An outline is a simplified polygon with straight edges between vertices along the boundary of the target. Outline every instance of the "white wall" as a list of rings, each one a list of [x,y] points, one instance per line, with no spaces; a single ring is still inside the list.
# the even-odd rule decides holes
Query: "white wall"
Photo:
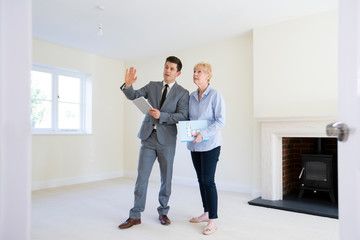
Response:
[[[92,94],[93,98],[92,105],[92,127],[93,133],[84,135],[33,135],[32,139],[33,143],[33,154],[32,152],[33,166],[32,170],[33,176],[33,189],[90,181],[105,179],[122,176],[123,174],[123,135],[123,99],[119,89],[119,85],[124,74],[122,62],[88,53],[37,40],[33,40],[33,61],[39,63],[52,65],[86,72],[92,74]]]
[[[337,112],[337,44],[338,40],[337,35],[337,28],[338,22],[337,11],[331,11],[286,22],[254,29],[254,115],[256,118],[293,117],[312,117],[335,116]]]
[[[261,176],[260,121],[285,120],[305,119],[314,120],[320,120],[337,119],[337,110],[338,44],[338,13],[334,10],[289,21],[257,28],[253,30],[254,46],[254,146],[253,152],[254,190],[260,189]]]
[[[128,62],[126,66],[133,66],[137,68],[138,81],[133,85],[136,89],[153,80],[163,80],[162,75],[164,63],[167,56],[174,55],[180,58],[183,64],[183,70],[177,82],[191,92],[196,91],[196,86],[192,81],[193,68],[196,63],[203,61],[211,63],[213,67],[213,77],[211,81],[212,86],[221,91],[225,99],[227,112],[227,122],[222,132],[223,142],[216,178],[218,186],[223,189],[230,189],[236,191],[250,191],[252,182],[252,134],[252,97],[252,32],[241,36],[224,41],[181,51],[176,51],[144,59]],[[125,157],[127,161],[124,166],[129,175],[135,173],[137,165],[139,142],[136,138],[143,116],[132,104],[126,101],[125,106],[129,115],[125,117],[125,134],[130,141],[125,141]],[[194,170],[192,164],[190,154],[185,143],[178,142],[174,170],[174,181],[191,184],[197,184]],[[157,162],[153,169],[153,176],[158,179],[159,172]]]

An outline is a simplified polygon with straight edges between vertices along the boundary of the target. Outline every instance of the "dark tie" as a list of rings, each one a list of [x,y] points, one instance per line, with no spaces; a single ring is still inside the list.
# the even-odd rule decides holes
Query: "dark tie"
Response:
[[[161,100],[160,103],[160,108],[161,108],[166,98],[167,92],[168,84],[165,84],[165,88],[162,94]]]

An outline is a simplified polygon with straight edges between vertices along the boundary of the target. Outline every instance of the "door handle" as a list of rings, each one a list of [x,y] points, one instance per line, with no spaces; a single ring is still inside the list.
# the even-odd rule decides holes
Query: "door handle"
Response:
[[[349,129],[347,125],[347,124],[340,122],[333,122],[335,123],[328,124],[326,127],[326,132],[327,136],[333,136],[337,137],[338,141],[343,142],[347,141],[349,134]]]

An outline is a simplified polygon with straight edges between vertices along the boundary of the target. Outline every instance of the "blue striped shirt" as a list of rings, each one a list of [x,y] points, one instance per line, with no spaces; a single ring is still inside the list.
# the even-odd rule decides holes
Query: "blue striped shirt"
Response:
[[[208,128],[200,131],[203,138],[209,138],[209,141],[204,141],[197,143],[187,142],[187,148],[191,151],[198,151],[200,152],[212,150],[216,147],[221,146],[222,139],[221,138],[221,129],[225,123],[225,102],[220,92],[214,89],[213,89],[210,84],[202,95],[200,102],[199,103],[198,96],[198,90],[197,90],[190,94],[189,105],[189,116],[190,120],[208,120]]]

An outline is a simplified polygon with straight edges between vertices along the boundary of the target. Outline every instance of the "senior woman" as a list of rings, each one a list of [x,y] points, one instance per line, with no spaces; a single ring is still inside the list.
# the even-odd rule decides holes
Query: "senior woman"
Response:
[[[212,75],[212,66],[208,63],[201,62],[194,66],[193,80],[199,89],[190,94],[189,105],[189,116],[190,120],[207,120],[208,124],[208,128],[201,130],[195,137],[195,141],[187,143],[187,148],[191,151],[191,155],[194,167],[197,175],[204,212],[201,216],[190,219],[191,223],[208,222],[207,226],[203,230],[203,234],[208,235],[214,233],[217,229],[218,225],[217,220],[218,197],[215,182],[215,172],[221,149],[221,129],[225,123],[225,102],[220,92],[211,87],[210,82]]]

